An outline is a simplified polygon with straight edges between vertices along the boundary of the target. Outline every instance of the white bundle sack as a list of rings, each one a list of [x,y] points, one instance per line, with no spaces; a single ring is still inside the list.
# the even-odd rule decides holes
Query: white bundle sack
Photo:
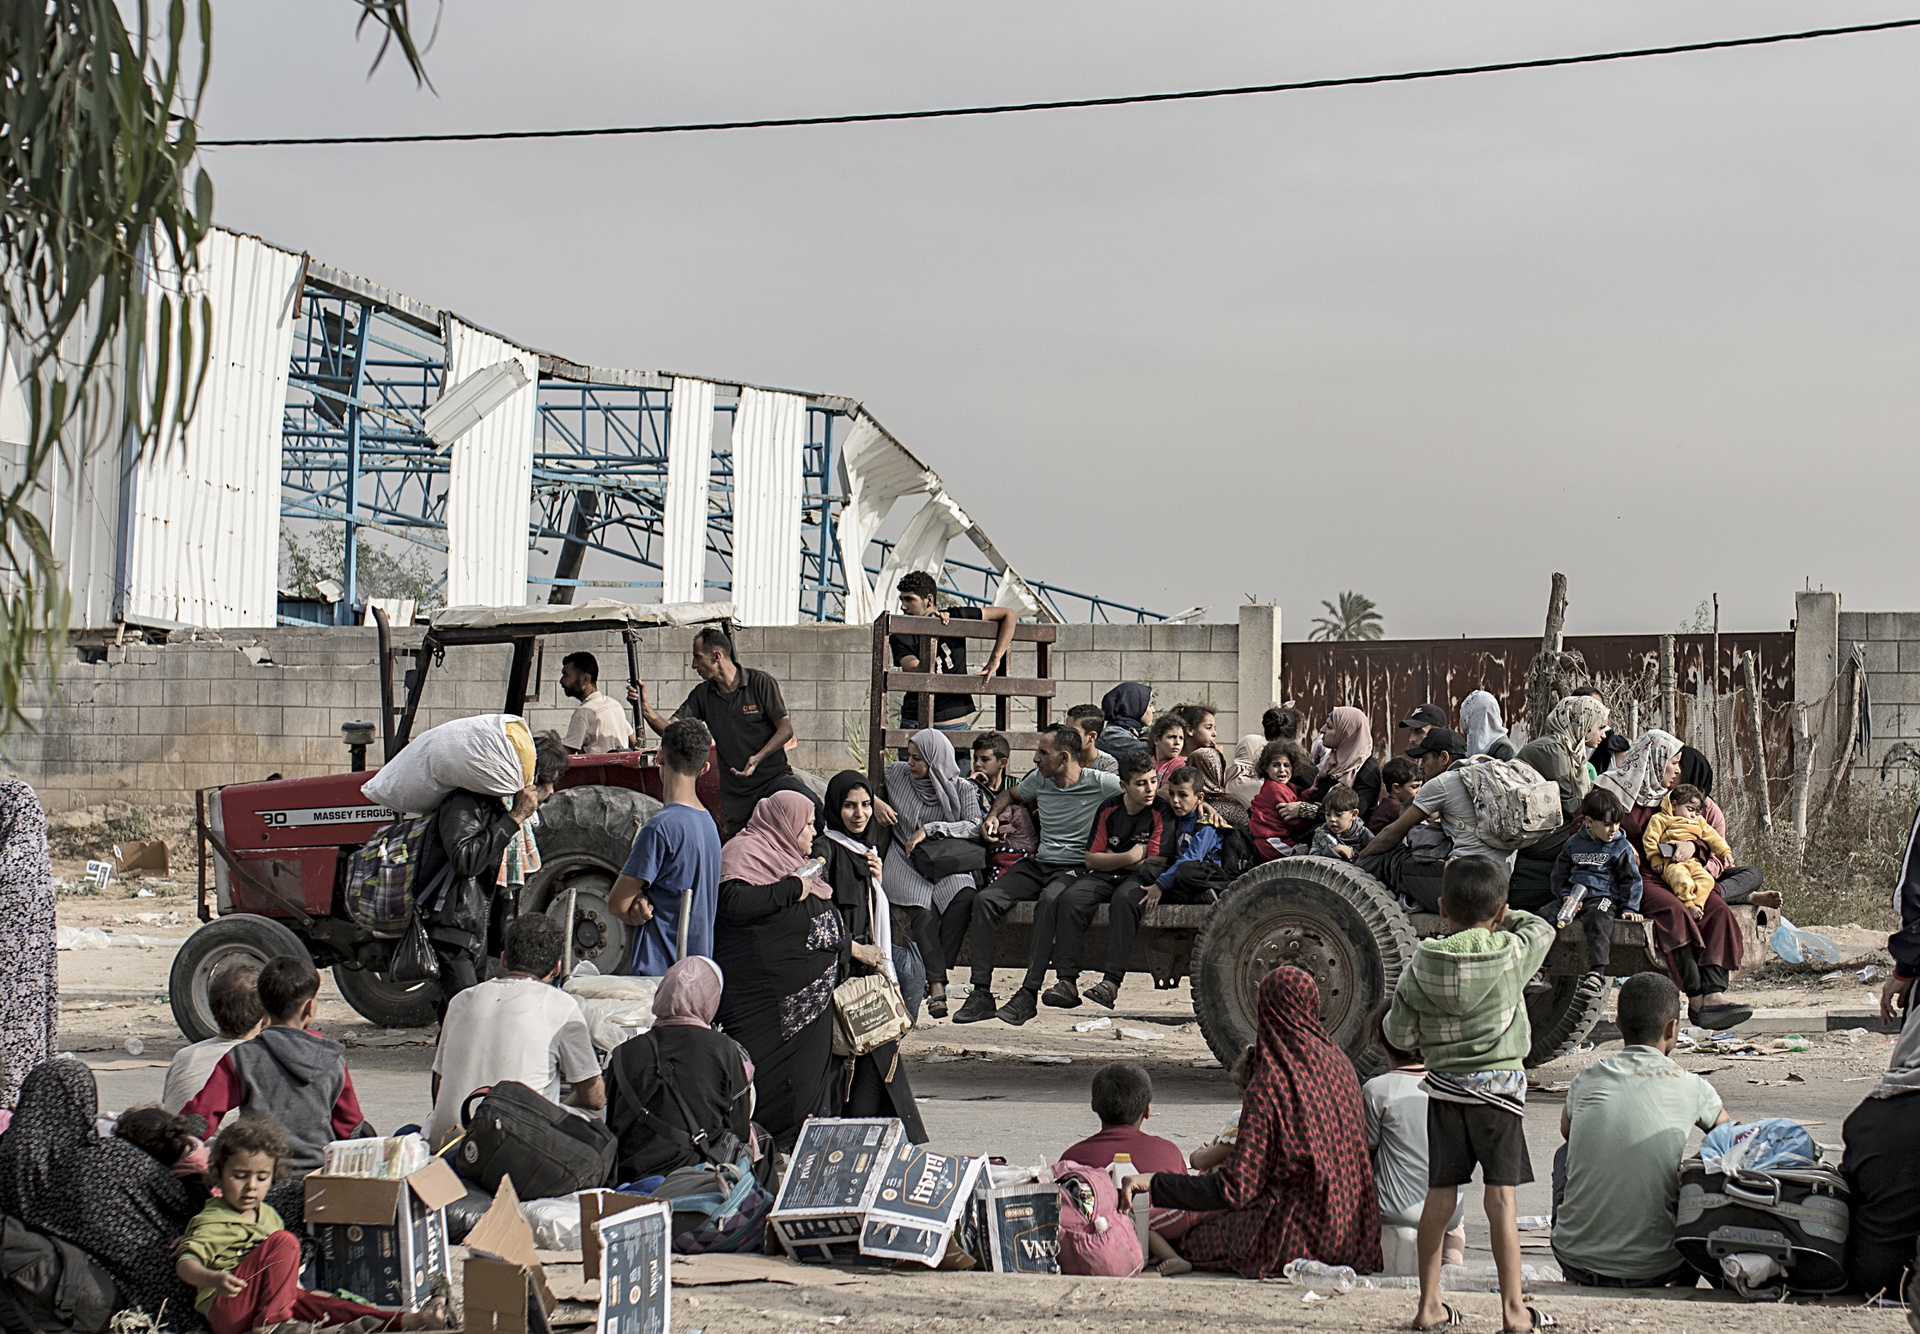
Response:
[[[455,790],[466,790],[506,798],[527,787],[531,780],[534,752],[531,732],[523,718],[506,714],[488,714],[454,720],[423,732],[363,785],[365,798],[404,815],[415,816],[431,813]]]

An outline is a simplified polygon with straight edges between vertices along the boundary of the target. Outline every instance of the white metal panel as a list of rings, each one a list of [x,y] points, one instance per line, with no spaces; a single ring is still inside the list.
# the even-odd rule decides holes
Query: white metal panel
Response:
[[[741,623],[748,625],[790,625],[798,623],[801,567],[801,518],[806,407],[800,395],[743,388],[733,427],[732,458],[734,478],[732,591]]]
[[[704,597],[715,384],[699,379],[675,378],[672,383],[669,413],[667,478],[661,556],[663,602],[700,602]]]
[[[918,570],[937,576],[944,562],[946,547],[953,538],[972,528],[971,520],[943,489],[936,489],[908,523],[883,566],[875,585],[876,589],[892,589],[906,572]]]
[[[887,607],[891,587],[872,585],[864,568],[864,553],[896,502],[905,495],[936,490],[940,481],[862,410],[842,447],[841,454],[849,500],[839,519],[836,532],[847,583],[845,618],[849,624],[866,624]]]
[[[190,278],[188,300],[205,295],[212,305],[207,369],[196,413],[179,440],[138,460],[132,478],[124,616],[129,620],[154,619],[210,626],[270,626],[276,622],[282,426],[303,257],[248,237],[216,229],[203,243],[199,270]],[[179,279],[160,274],[155,283],[178,290]],[[98,485],[75,494],[100,500]]]
[[[538,423],[537,408],[538,356],[450,315],[447,320],[447,367],[444,384],[452,386],[484,368],[509,359],[520,360],[528,382],[452,444],[446,509],[448,557],[447,596],[448,605],[519,606],[527,603],[527,556],[533,461]]]

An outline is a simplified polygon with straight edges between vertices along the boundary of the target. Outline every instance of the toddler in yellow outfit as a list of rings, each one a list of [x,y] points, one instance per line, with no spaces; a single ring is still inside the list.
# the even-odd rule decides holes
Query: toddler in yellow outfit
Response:
[[[1675,786],[1662,801],[1660,811],[1650,818],[1642,840],[1649,863],[1679,900],[1690,909],[1702,908],[1716,883],[1705,864],[1700,848],[1727,860],[1732,858],[1731,848],[1704,816],[1706,797],[1700,788],[1687,783]],[[1695,857],[1676,861],[1670,854],[1676,844],[1690,841],[1696,845]]]

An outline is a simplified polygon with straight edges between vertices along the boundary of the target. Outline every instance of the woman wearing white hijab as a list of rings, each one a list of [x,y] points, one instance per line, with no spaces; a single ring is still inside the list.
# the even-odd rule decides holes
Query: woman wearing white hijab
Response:
[[[959,772],[951,740],[944,732],[925,728],[911,737],[908,762],[888,764],[885,775],[885,797],[898,815],[883,866],[883,888],[889,902],[906,913],[925,964],[930,991],[928,1009],[935,1018],[944,1017],[946,1009],[945,987],[949,960],[945,941],[953,941],[956,952],[971,917],[971,902],[977,886],[971,873],[948,876],[930,883],[912,864],[911,853],[926,836],[977,838],[986,809],[979,787]],[[949,926],[944,917],[951,910],[956,920]]]
[[[1508,735],[1499,703],[1491,693],[1482,689],[1471,692],[1461,703],[1461,721],[1470,756],[1485,755],[1502,760],[1515,758],[1516,749]]]

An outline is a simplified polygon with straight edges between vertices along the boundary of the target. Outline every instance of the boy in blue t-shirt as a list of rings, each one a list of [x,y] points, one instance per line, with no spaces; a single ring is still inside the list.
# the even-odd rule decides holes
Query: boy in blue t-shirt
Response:
[[[1583,800],[1583,825],[1567,838],[1555,862],[1550,881],[1552,893],[1559,900],[1556,925],[1565,926],[1577,916],[1581,922],[1588,949],[1588,975],[1605,976],[1610,965],[1611,930],[1615,912],[1624,921],[1639,921],[1643,879],[1631,842],[1620,829],[1626,813],[1624,805],[1610,790],[1595,786]]]
[[[694,891],[687,935],[687,954],[711,957],[722,844],[714,821],[696,795],[696,780],[707,764],[713,740],[707,727],[700,719],[684,718],[671,722],[662,734],[658,756],[663,775],[664,806],[641,830],[609,897],[609,910],[636,929],[629,971],[638,976],[662,976],[679,958],[677,943],[683,893]]]

